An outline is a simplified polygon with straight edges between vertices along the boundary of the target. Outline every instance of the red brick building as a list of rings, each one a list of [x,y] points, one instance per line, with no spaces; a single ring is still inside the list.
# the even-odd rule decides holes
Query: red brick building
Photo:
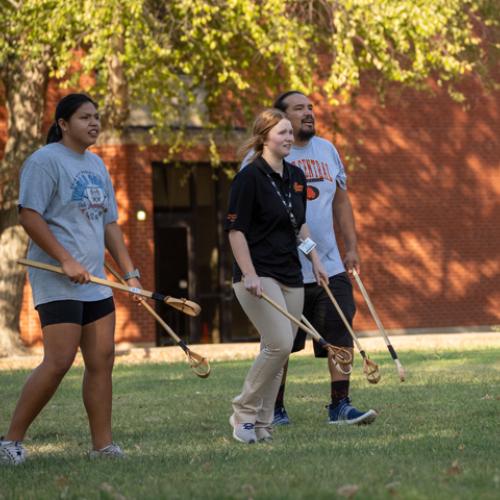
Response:
[[[392,91],[383,108],[370,94],[361,94],[355,107],[336,110],[342,132],[333,136],[333,111],[317,102],[318,133],[335,142],[341,154],[354,151],[359,160],[349,175],[349,186],[356,217],[364,282],[386,327],[392,329],[465,327],[500,324],[500,132],[500,93],[488,93],[473,82],[466,87],[467,105],[462,107],[438,89],[435,95],[411,91]],[[197,130],[201,145],[180,155],[179,166],[162,163],[164,150],[142,145],[141,130],[135,128],[123,145],[104,144],[96,148],[111,172],[119,204],[120,218],[132,256],[141,270],[145,287],[192,298],[202,305],[203,313],[199,318],[189,319],[163,306],[158,309],[175,330],[192,342],[247,340],[254,335],[231,293],[230,251],[221,226],[227,201],[229,182],[220,169],[214,173],[208,163],[208,150],[203,144],[203,130]],[[117,341],[165,343],[165,338],[145,311],[133,304],[127,296],[115,292],[118,307]],[[21,324],[22,337],[30,345],[40,339],[38,319],[32,307],[28,284],[25,290]],[[236,165],[234,151],[243,136],[241,132],[221,141],[224,166]],[[357,330],[375,329],[358,293],[358,315],[354,323]]]

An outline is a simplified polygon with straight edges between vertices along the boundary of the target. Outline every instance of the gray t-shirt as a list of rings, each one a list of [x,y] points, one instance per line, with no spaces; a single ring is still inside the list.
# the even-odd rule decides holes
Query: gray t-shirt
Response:
[[[285,160],[302,169],[307,179],[307,209],[306,216],[312,239],[317,243],[317,251],[320,259],[330,277],[345,271],[335,238],[333,215],[333,202],[336,191],[337,185],[343,190],[347,190],[346,181],[346,174],[338,153],[332,143],[314,135],[305,147],[293,146]],[[316,282],[312,269],[312,264],[306,256],[299,252],[305,284]],[[253,153],[251,151],[242,162],[243,166],[247,164]]]
[[[307,222],[312,238],[317,244],[318,255],[327,272],[330,277],[345,271],[339,252],[334,231],[333,208],[332,206],[337,186],[346,191],[346,174],[338,153],[332,143],[315,135],[304,147],[293,146],[286,160],[302,169],[306,175],[307,183]],[[315,283],[311,262],[299,251],[304,279],[304,283]]]
[[[43,147],[31,155],[25,162],[21,171],[19,203],[20,207],[32,209],[41,215],[60,244],[81,264],[93,275],[104,278],[105,226],[117,220],[117,206],[111,181],[107,170],[100,157],[88,151],[83,154],[79,154],[60,143],[53,143]],[[45,303],[60,300],[98,301],[112,296],[112,292],[109,288],[91,283],[83,285],[73,283],[65,276],[46,271],[30,268],[29,275],[35,306]],[[61,265],[31,240],[27,258],[55,265]]]

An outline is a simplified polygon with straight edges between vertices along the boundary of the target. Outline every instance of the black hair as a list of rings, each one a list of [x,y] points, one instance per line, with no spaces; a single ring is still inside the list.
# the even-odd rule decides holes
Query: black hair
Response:
[[[285,99],[291,95],[296,94],[305,95],[301,92],[296,90],[292,90],[283,93],[278,96],[275,101],[273,105],[273,107],[278,109],[284,112],[286,112],[287,106],[285,102],[283,101],[287,100]]]
[[[47,135],[46,144],[49,144],[55,142],[59,142],[62,138],[62,131],[58,123],[60,118],[68,122],[72,115],[84,104],[88,102],[92,103],[97,109],[97,105],[88,95],[81,93],[73,93],[65,96],[59,101],[56,108],[54,121],[49,130]]]

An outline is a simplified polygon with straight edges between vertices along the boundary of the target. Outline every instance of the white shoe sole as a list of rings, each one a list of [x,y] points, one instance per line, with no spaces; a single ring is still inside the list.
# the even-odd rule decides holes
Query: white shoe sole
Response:
[[[329,421],[328,423],[331,425],[366,425],[370,424],[377,418],[378,414],[373,410],[369,410],[358,418],[349,420]]]

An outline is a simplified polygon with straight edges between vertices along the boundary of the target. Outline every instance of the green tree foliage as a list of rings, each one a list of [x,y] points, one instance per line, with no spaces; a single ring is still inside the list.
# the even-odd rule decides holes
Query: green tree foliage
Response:
[[[155,125],[152,132],[159,136],[166,129],[180,130],[193,117],[185,110],[196,103],[199,123],[208,130],[228,124],[266,102],[279,90],[292,87],[307,92],[319,90],[332,100],[347,100],[366,79],[381,89],[388,83],[423,87],[431,78],[448,87],[451,94],[458,98],[457,85],[463,76],[474,73],[486,77],[498,50],[499,0],[100,0],[0,0],[0,79],[8,121],[8,138],[0,169],[0,354],[10,349],[16,334],[23,275],[13,261],[25,251],[22,233],[16,221],[17,178],[22,161],[41,141],[46,89],[49,77],[57,78],[60,83],[78,87],[78,77],[84,73],[92,78],[86,89],[101,102],[105,126],[119,134],[129,114],[131,103],[147,107]]]
[[[250,87],[277,84],[282,78],[301,88],[310,88],[311,72],[299,70],[310,64],[307,44],[312,35],[311,26],[288,14],[286,3],[273,0],[258,2],[243,0],[208,1],[204,0],[177,0],[168,2],[152,0],[110,0],[102,2],[86,1],[78,22],[81,26],[92,26],[83,37],[82,45],[85,49],[81,70],[95,74],[94,94],[110,101],[110,80],[116,79],[116,68],[120,66],[120,71],[126,81],[128,103],[147,105],[159,127],[182,124],[187,117],[184,106],[196,103],[203,95],[203,104],[210,109],[227,91],[236,95]],[[125,104],[125,98],[116,96],[112,106]],[[115,67],[110,66],[109,54],[115,54]],[[207,122],[215,116],[206,115]]]
[[[220,97],[229,95],[240,109],[255,108],[255,97],[274,94],[277,88],[293,87],[309,92],[320,86],[323,93],[332,99],[347,100],[366,78],[381,89],[389,82],[422,87],[432,78],[448,88],[452,95],[459,98],[457,86],[463,76],[474,72],[486,76],[486,55],[498,48],[499,7],[491,0],[305,0],[173,0],[168,2],[153,0],[108,0],[99,2],[85,1],[76,22],[82,28],[83,38],[80,44],[86,51],[82,66],[85,71],[97,71],[93,92],[108,99],[112,107],[132,102],[149,105],[156,123],[163,126],[181,122],[186,117],[184,105],[195,102],[202,95],[209,112],[204,118],[209,122],[221,122]],[[110,100],[110,54],[114,54],[128,88],[127,95]]]
[[[359,86],[364,76],[381,85],[391,82],[420,87],[428,82],[428,78],[435,78],[439,84],[447,83],[451,94],[457,96],[456,85],[464,75],[479,71],[484,74],[485,50],[488,44],[495,44],[495,27],[498,28],[498,12],[490,11],[491,18],[481,18],[481,12],[488,2],[456,0],[443,0],[438,2],[430,0],[378,0],[354,0],[341,2],[329,2],[327,28],[317,39],[318,44],[329,57],[330,66],[325,78],[325,91],[327,95],[340,95],[347,99]],[[485,34],[489,26],[491,33],[491,41]]]

